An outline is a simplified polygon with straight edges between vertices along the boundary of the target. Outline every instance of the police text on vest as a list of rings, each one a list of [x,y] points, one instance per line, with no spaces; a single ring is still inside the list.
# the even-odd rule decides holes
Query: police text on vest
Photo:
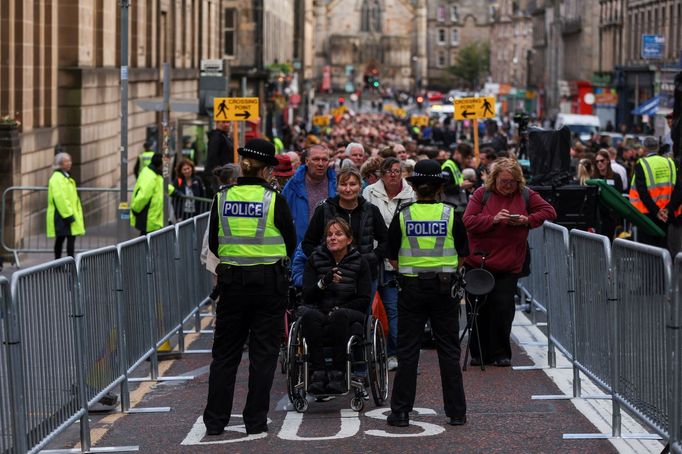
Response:
[[[238,217],[259,218],[263,217],[263,202],[225,201],[223,205],[222,215],[228,217]]]
[[[434,236],[439,237],[447,235],[447,221],[406,221],[406,236]]]

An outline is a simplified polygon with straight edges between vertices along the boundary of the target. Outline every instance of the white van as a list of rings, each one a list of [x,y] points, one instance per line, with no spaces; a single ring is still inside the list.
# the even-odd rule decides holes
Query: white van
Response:
[[[578,136],[581,141],[588,141],[595,133],[599,132],[600,126],[600,121],[598,116],[592,115],[585,115],[558,113],[554,129],[559,129],[565,125],[570,129],[573,134]]]

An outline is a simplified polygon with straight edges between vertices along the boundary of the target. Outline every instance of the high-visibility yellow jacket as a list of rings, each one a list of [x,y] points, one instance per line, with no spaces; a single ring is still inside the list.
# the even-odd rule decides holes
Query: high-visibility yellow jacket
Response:
[[[664,208],[670,200],[676,180],[676,170],[675,165],[672,159],[656,155],[652,155],[640,159],[637,164],[642,166],[648,194],[656,205],[660,208]],[[633,174],[629,195],[630,202],[642,213],[647,214],[649,210],[641,199],[640,195],[635,183],[635,177]]]
[[[80,236],[84,235],[85,231],[82,207],[77,191],[75,180],[66,173],[61,170],[55,170],[49,180],[48,187],[47,228],[47,235],[50,239],[56,236]]]
[[[130,220],[130,224],[142,232],[149,233],[160,229],[164,226],[163,213],[163,176],[154,171],[151,167],[147,166],[141,171],[134,188],[131,204]],[[169,184],[169,194],[174,193],[174,187]]]

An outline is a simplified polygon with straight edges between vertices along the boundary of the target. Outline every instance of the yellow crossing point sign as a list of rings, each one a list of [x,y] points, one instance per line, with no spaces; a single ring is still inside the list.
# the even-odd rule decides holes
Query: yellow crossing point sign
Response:
[[[213,112],[215,121],[234,121],[259,120],[259,98],[253,97],[251,98],[214,98],[214,107]]]
[[[487,97],[454,99],[454,111],[456,120],[469,120],[485,118],[491,118],[495,117],[495,98],[491,96]]]
[[[313,125],[320,126],[329,126],[330,122],[330,116],[326,115],[318,115],[313,117],[313,122],[312,120]]]
[[[393,113],[394,115],[399,118],[402,119],[406,118],[407,114],[407,112],[406,110],[401,108],[398,108],[393,111]]]
[[[410,119],[410,124],[413,126],[428,126],[429,121],[429,117],[428,116],[420,115],[412,115]]]

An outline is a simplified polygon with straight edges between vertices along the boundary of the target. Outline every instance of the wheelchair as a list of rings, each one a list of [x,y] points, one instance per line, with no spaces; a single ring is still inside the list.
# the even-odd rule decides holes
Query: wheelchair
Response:
[[[345,373],[346,391],[340,394],[314,394],[318,401],[322,398],[340,396],[353,393],[350,404],[352,410],[360,412],[364,407],[365,384],[363,378],[358,376],[359,366],[365,365],[369,387],[374,401],[377,406],[381,406],[386,402],[388,395],[388,372],[386,346],[386,341],[381,323],[369,314],[365,320],[364,324],[354,323],[351,327],[351,335],[347,343],[346,352],[346,369]],[[302,333],[301,316],[291,326],[288,339],[286,360],[288,396],[295,410],[300,413],[304,413],[308,408],[307,394],[313,395],[307,391],[311,374],[308,356],[308,347]],[[331,349],[325,347],[325,361],[331,361]]]

